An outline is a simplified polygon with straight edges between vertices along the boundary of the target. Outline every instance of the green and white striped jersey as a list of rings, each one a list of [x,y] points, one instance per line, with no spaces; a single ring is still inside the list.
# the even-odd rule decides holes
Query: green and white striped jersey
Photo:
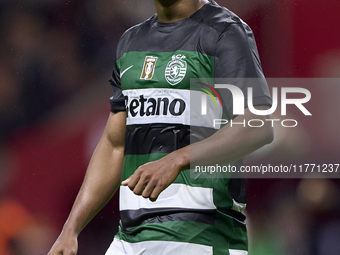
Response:
[[[259,78],[260,82],[252,84],[242,83],[238,84],[241,90],[246,91],[247,87],[253,87],[254,96],[253,105],[271,105],[271,100],[262,71],[253,34],[249,27],[233,13],[211,1],[189,18],[172,23],[160,23],[156,15],[125,32],[120,41],[117,50],[117,60],[110,83],[114,94],[110,99],[112,112],[127,111],[127,127],[122,181],[131,176],[140,165],[156,160],[175,150],[190,144],[191,127],[200,123],[191,123],[190,112],[191,101],[190,78]],[[190,178],[190,170],[181,172],[173,184],[161,193],[157,201],[153,202],[136,195],[127,187],[120,186],[120,228],[116,238],[125,249],[132,249],[129,254],[137,254],[142,249],[141,242],[147,247],[155,241],[159,250],[164,249],[161,253],[154,252],[141,254],[175,254],[170,252],[166,253],[164,244],[175,248],[177,254],[192,254],[231,254],[233,250],[247,251],[247,239],[244,221],[245,217],[240,211],[246,205],[246,191],[244,179],[216,178]],[[233,118],[231,95],[220,92],[224,115]],[[207,134],[212,134],[218,130],[205,124],[201,129],[202,133],[195,134],[197,140],[204,139]],[[234,165],[242,165],[244,161],[240,160]]]

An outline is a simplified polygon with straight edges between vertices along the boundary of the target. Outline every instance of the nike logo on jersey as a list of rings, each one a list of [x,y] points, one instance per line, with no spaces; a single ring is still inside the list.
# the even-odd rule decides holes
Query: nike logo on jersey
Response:
[[[133,65],[131,65],[131,66],[127,68],[120,73],[120,78],[122,78],[122,77],[127,71],[133,67]]]

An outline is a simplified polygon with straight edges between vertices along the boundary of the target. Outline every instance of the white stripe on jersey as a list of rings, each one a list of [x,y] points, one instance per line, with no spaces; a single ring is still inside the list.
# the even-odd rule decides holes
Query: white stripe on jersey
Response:
[[[214,119],[222,119],[222,107],[216,97],[215,101],[206,93],[202,91],[198,91],[179,89],[153,88],[151,89],[138,89],[124,90],[123,92],[124,96],[128,98],[127,103],[128,110],[127,125],[140,124],[159,123],[180,124],[219,129],[220,125],[214,125]],[[202,95],[205,95],[207,105],[206,108],[207,110],[205,115],[201,115],[202,101],[201,103]],[[165,104],[163,100],[167,100],[167,107],[164,109]]]
[[[190,243],[167,241],[146,241],[134,243],[129,243],[119,239],[115,238],[105,255],[175,255],[213,255],[212,247],[204,245]]]
[[[229,254],[232,255],[248,255],[248,252],[243,250],[235,250],[229,249]]]
[[[174,208],[197,209],[202,209],[200,210],[209,209],[207,210],[217,209],[213,202],[213,188],[193,187],[183,184],[172,184],[164,190],[159,196],[155,202],[151,202],[148,198],[144,198],[140,196],[135,195],[127,186],[120,186],[120,197],[119,202],[120,206],[120,210],[135,210],[143,208]]]

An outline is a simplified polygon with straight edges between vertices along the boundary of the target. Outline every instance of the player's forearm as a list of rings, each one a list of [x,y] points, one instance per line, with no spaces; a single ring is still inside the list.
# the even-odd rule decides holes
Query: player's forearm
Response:
[[[190,159],[191,165],[206,165],[219,163],[224,164],[228,164],[238,160],[253,152],[272,141],[273,137],[271,128],[267,127],[255,128],[240,126],[242,127],[226,127],[207,139],[196,144],[191,145],[190,150]]]
[[[158,160],[145,164],[139,167],[132,176],[122,182],[122,185],[127,186],[137,195],[141,195],[145,198],[150,198],[151,201],[155,201],[161,192],[171,184],[182,170],[188,169],[192,166],[198,165],[225,164],[231,163],[242,158],[253,151],[272,141],[273,133],[271,126],[269,124],[259,128],[253,128],[240,126],[234,127],[227,126],[223,128],[210,137],[204,140],[187,146],[171,153]],[[243,118],[246,122],[254,116],[247,110],[245,115],[234,119],[238,121]],[[262,118],[257,116],[258,119]]]
[[[71,231],[78,235],[80,232],[102,207],[106,204],[116,191],[120,184],[120,175],[124,149],[114,149],[111,153],[102,148],[99,146],[96,150],[90,163],[85,179],[77,197],[69,217],[63,228]],[[112,171],[112,173],[108,172]]]
[[[63,230],[78,235],[80,232],[95,215],[110,199],[120,185],[121,171],[124,153],[125,121],[125,115],[118,119],[117,123],[109,119],[108,123],[97,147],[93,154],[87,170],[86,175],[68,219],[65,224]]]
[[[223,128],[210,137],[206,139],[176,151],[174,156],[182,167],[182,169],[188,169],[190,164],[193,166],[197,165],[226,164],[234,162],[255,151],[273,140],[273,129],[270,123],[266,123],[263,127],[252,127],[240,125],[228,126]],[[247,121],[253,117],[250,113],[236,118],[235,117],[234,122],[243,122],[244,118]],[[256,116],[257,119],[266,118],[266,116]]]

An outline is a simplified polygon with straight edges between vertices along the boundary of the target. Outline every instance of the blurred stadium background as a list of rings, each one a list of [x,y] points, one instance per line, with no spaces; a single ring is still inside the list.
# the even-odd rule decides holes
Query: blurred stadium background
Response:
[[[109,98],[111,94],[108,81],[115,58],[115,50],[119,37],[127,28],[148,18],[155,12],[152,0],[97,1],[83,0],[0,0],[0,196],[0,254],[5,255],[31,254],[38,255],[47,253],[66,219],[81,183],[91,154],[101,134],[109,112]],[[250,255],[340,255],[340,228],[339,179],[299,179],[248,179],[248,201],[247,212],[250,229]],[[216,0],[219,4],[224,5],[236,13],[250,25],[256,37],[265,75],[272,78],[292,77],[309,78],[340,78],[340,5],[339,0],[318,1],[314,0]],[[308,119],[298,115],[299,127],[293,130],[276,129],[276,140],[270,148],[247,158],[247,164],[257,164],[263,162],[275,164],[306,163],[339,163],[340,142],[339,133],[340,85],[328,89],[319,85],[312,90],[312,100],[309,104],[312,113],[318,113],[319,118]],[[96,217],[80,235],[79,255],[104,254],[117,228],[118,214],[118,205],[116,196]]]

